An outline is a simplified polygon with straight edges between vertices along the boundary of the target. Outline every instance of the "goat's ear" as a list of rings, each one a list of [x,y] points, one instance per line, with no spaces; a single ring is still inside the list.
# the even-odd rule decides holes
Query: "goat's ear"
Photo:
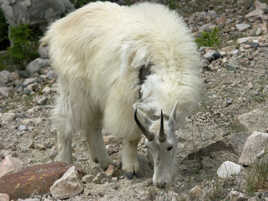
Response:
[[[120,67],[121,74],[123,74],[129,70],[129,68],[136,68],[138,69],[143,66],[148,64],[149,63],[148,52],[147,48],[144,46],[139,46],[133,43],[127,43],[121,46],[120,58],[121,62]]]

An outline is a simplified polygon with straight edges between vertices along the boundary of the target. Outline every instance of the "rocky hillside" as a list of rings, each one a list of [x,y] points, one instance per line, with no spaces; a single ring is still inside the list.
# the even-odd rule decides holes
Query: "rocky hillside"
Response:
[[[73,154],[75,169],[61,164],[45,165],[53,161],[56,153],[55,147],[56,141],[55,130],[50,126],[49,113],[52,107],[56,93],[56,74],[49,65],[46,49],[39,49],[40,57],[27,64],[25,69],[10,71],[4,70],[0,71],[0,200],[16,199],[32,201],[51,201],[61,199],[73,200],[128,201],[140,200],[149,201],[181,201],[185,200],[216,201],[231,201],[246,200],[251,201],[268,200],[268,167],[266,149],[268,141],[268,3],[264,1],[238,0],[178,0],[160,1],[177,10],[182,16],[196,37],[202,57],[202,76],[205,86],[203,100],[197,113],[187,118],[184,126],[177,132],[179,153],[178,154],[177,172],[174,184],[169,189],[159,189],[151,185],[151,179],[153,171],[146,156],[146,150],[142,140],[139,146],[139,156],[142,166],[142,173],[139,178],[128,180],[120,169],[120,158],[119,154],[120,146],[113,137],[105,134],[104,139],[109,154],[117,166],[111,166],[104,172],[98,167],[89,168],[87,150],[85,144],[85,138],[81,135],[74,135]],[[38,180],[38,175],[31,181],[21,175],[36,175],[41,174],[34,169],[24,170],[28,167],[34,168],[36,165],[45,172],[44,180]],[[26,187],[14,185],[23,178],[33,184]],[[56,184],[52,185],[65,171],[64,177]],[[5,175],[11,171],[19,171],[14,175]],[[62,3],[64,9],[68,8],[75,9],[73,5],[69,7]],[[24,19],[31,19],[32,15],[28,15]],[[29,2],[25,0],[22,7]],[[6,192],[1,191],[5,185]]]

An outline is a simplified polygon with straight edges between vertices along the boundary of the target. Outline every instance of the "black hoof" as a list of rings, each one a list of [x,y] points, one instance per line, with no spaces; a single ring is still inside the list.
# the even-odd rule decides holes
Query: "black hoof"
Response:
[[[126,173],[125,174],[126,178],[130,180],[133,179],[134,175],[136,174],[132,172],[128,172]]]
[[[137,178],[141,177],[139,176],[140,175],[135,172],[128,172],[124,174],[126,175],[124,176],[128,177],[126,178],[130,180],[134,178],[134,176]]]

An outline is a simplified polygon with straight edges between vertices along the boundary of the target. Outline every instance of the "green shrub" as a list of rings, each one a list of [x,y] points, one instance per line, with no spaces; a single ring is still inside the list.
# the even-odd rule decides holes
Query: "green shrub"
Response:
[[[6,20],[3,13],[1,9],[0,10],[0,50],[4,50],[9,46],[8,31],[8,23],[7,25]]]
[[[176,5],[176,0],[168,0],[168,4],[169,8],[173,10],[174,8],[175,10],[177,6]]]
[[[71,0],[71,1],[75,7],[75,8],[79,8],[90,2],[92,2],[92,0]]]
[[[201,32],[201,34],[200,36],[196,38],[196,42],[200,48],[202,46],[211,47],[218,47],[220,44],[220,40],[219,29],[216,27],[210,31],[205,31]]]
[[[33,30],[29,25],[22,24],[15,27],[11,27],[10,30],[10,38],[12,45],[8,49],[8,55],[14,64],[18,64],[24,66],[29,62],[34,59],[38,57],[38,51],[37,53],[38,45],[38,37],[39,33],[36,34]]]

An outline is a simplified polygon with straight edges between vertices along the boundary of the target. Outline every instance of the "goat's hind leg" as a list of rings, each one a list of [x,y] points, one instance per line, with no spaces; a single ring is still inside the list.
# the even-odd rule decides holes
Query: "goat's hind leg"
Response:
[[[71,119],[70,121],[71,116],[67,114],[70,112],[66,104],[64,103],[62,104],[61,105],[59,99],[58,102],[54,110],[53,118],[52,120],[57,130],[57,155],[55,159],[57,161],[65,162],[67,163],[71,163],[72,161],[72,137],[73,127]]]
[[[108,168],[109,164],[112,164],[112,160],[110,159],[105,147],[103,137],[101,131],[101,126],[95,126],[97,125],[92,123],[91,126],[91,128],[88,128],[87,131],[86,135],[88,143],[89,151],[90,156],[92,161],[96,163],[100,164],[101,168],[104,170]]]

